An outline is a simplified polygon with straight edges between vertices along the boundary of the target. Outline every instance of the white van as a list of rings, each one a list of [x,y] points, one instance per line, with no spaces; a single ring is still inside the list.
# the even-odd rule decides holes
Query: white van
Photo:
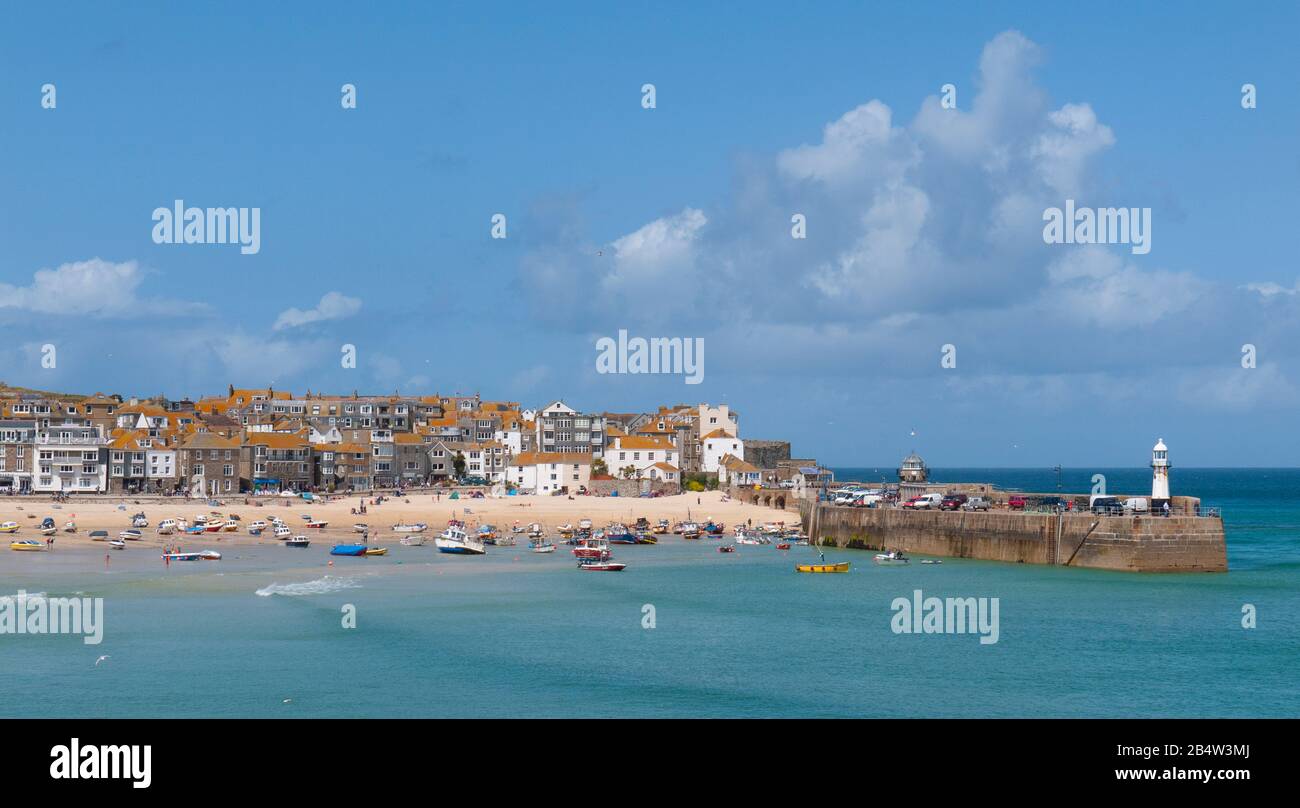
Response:
[[[1147,498],[1136,497],[1138,498],[1130,498],[1123,501],[1123,506],[1126,511],[1130,511],[1138,513],[1144,513],[1149,510]]]

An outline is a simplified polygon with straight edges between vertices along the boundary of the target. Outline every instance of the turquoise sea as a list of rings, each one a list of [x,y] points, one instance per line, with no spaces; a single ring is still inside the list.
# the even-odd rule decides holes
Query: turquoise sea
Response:
[[[946,559],[942,565],[873,566],[870,552],[842,551],[827,556],[855,562],[847,575],[797,575],[792,565],[817,555],[812,548],[740,547],[735,554],[718,554],[713,543],[666,538],[660,545],[617,548],[628,569],[618,574],[579,572],[565,551],[542,557],[518,548],[496,548],[478,558],[442,556],[431,547],[394,547],[385,558],[340,558],[329,568],[326,542],[301,551],[275,546],[235,548],[221,562],[162,565],[153,552],[117,553],[108,569],[88,564],[84,553],[0,554],[0,595],[31,592],[104,597],[107,623],[101,646],[84,645],[78,637],[0,635],[1,716],[66,717],[783,716],[1300,716],[1300,470],[1175,469],[1174,492],[1194,494],[1223,509],[1229,544],[1229,574],[1145,575]],[[901,635],[891,632],[891,601],[916,589],[938,597],[999,597],[1000,635],[997,644],[981,645],[975,635]],[[1055,491],[1056,475],[1051,470],[937,469],[936,479],[989,481],[1022,490]],[[1150,485],[1147,469],[1104,469],[1111,491],[1142,491]],[[1064,470],[1066,491],[1087,491],[1095,470]],[[880,471],[840,468],[839,478],[879,479]],[[1243,604],[1256,607],[1257,628],[1242,628]],[[342,627],[345,603],[356,609],[356,628]],[[646,605],[653,607],[654,628],[647,628]]]

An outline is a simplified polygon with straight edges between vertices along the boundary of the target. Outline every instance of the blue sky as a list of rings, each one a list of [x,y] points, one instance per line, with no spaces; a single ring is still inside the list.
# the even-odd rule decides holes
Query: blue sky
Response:
[[[914,447],[934,465],[1138,465],[1160,435],[1181,465],[1295,465],[1300,297],[1293,236],[1300,200],[1294,4],[1202,5],[1177,17],[1156,4],[1091,3],[1067,13],[1041,4],[669,4],[439,5],[358,17],[356,6],[230,4],[208,13],[159,4],[6,9],[0,22],[0,379],[46,389],[195,395],[269,383],[292,389],[472,392],[539,405],[561,396],[578,408],[631,411],[669,402],[725,401],[742,413],[742,437],[792,439],[796,453],[837,465],[890,464]],[[1042,244],[1041,210],[1069,196],[1086,205],[1152,208],[1152,251]],[[180,198],[193,205],[262,208],[261,252],[250,256],[229,245],[154,245],[151,212]],[[706,380],[595,373],[595,341],[617,332],[705,339]],[[286,310],[312,311],[332,292],[318,320],[284,326]],[[808,239],[789,239],[791,212],[808,216]],[[509,238],[488,238],[493,213],[507,214]],[[957,110],[937,108],[944,83],[957,85]],[[340,109],[341,84],[357,85],[358,109]],[[357,345],[357,368],[339,367],[339,345]],[[1240,86],[1257,85],[1258,108],[1242,110]],[[57,85],[57,109],[41,109],[40,86]],[[58,367],[40,367],[42,344],[58,346]],[[941,345],[957,346],[957,367],[940,368]],[[1240,367],[1242,344],[1257,345],[1257,367]],[[655,84],[657,108],[642,109],[640,87]]]

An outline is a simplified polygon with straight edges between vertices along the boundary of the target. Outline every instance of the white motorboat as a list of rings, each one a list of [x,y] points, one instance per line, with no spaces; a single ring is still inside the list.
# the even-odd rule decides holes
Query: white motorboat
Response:
[[[873,559],[875,564],[882,565],[904,565],[909,563],[910,559],[901,552],[892,550],[887,552],[876,554]]]
[[[542,554],[554,553],[556,550],[556,545],[545,540],[541,542],[530,546],[531,552]]]
[[[448,526],[435,540],[435,545],[439,552],[453,554],[464,554],[481,555],[486,553],[485,546],[477,537],[470,537],[466,532],[462,523],[454,519]]]
[[[276,527],[273,534],[275,539],[280,540],[286,540],[291,538],[293,534],[291,530],[285,525],[281,524]]]
[[[418,534],[408,534],[403,536],[399,539],[399,543],[406,546],[422,546],[424,541],[422,535]]]
[[[124,530],[119,533],[118,538],[122,540],[139,541],[142,537],[141,531],[132,529]]]
[[[108,542],[111,548],[119,550],[121,549],[125,549],[126,545],[125,541],[119,538],[120,539],[113,539]]]
[[[157,533],[160,535],[170,535],[176,532],[177,528],[177,521],[173,519],[164,519],[157,525]]]
[[[221,560],[222,556],[220,552],[213,550],[204,550],[198,554],[200,559],[205,560]]]
[[[363,533],[368,532],[369,528],[368,524],[364,523],[356,523],[352,526],[355,533]]]
[[[425,532],[428,528],[427,524],[423,523],[399,523],[394,525],[390,528],[395,532],[404,533],[420,533]]]
[[[300,535],[291,538],[284,542],[286,547],[307,548],[310,543],[310,539],[306,536]]]

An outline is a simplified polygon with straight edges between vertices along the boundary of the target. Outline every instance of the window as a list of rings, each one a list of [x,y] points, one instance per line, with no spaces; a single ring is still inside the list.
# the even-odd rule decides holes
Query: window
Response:
[[[227,464],[223,466],[223,476],[229,477],[234,475],[234,469],[233,465]],[[226,483],[229,485],[229,482]]]

